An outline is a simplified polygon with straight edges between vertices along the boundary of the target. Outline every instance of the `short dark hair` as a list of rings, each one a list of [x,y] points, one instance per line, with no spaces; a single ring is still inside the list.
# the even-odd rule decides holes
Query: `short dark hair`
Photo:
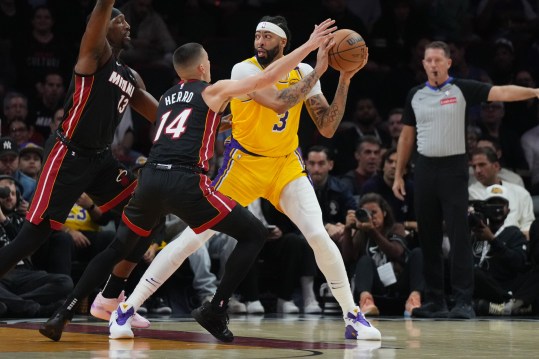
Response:
[[[315,146],[311,146],[307,151],[305,155],[305,158],[308,158],[308,155],[312,152],[322,152],[326,154],[327,159],[332,161],[333,159],[333,154],[331,150],[328,147],[320,145],[313,145]]]
[[[449,46],[445,42],[441,41],[434,41],[425,46],[425,50],[430,49],[441,49],[443,50],[446,57],[449,58],[451,57],[450,50]]]
[[[202,54],[203,46],[198,43],[186,43],[176,49],[173,55],[173,62],[174,66],[184,67],[188,67],[198,60],[200,55]]]
[[[386,162],[389,158],[389,157],[397,152],[397,149],[394,147],[387,149],[384,153],[382,157],[382,167],[384,166]]]
[[[270,16],[268,15],[263,17],[259,20],[259,24],[261,22],[269,22],[274,24],[280,27],[285,33],[287,38],[287,42],[285,47],[284,49],[284,53],[288,52],[291,46],[291,39],[292,41],[291,33],[288,27],[287,21],[285,17],[280,15],[274,16]]]
[[[492,148],[486,147],[478,147],[471,151],[471,158],[476,155],[485,155],[487,159],[490,163],[494,163],[499,162],[499,158],[498,158],[496,153]]]
[[[375,203],[379,206],[382,211],[386,213],[384,217],[384,223],[383,227],[386,232],[390,230],[394,226],[395,221],[391,206],[389,204],[380,194],[372,192],[365,194],[361,196],[359,201],[358,208],[362,208],[363,205],[369,203]]]
[[[359,152],[360,148],[363,143],[369,143],[377,145],[380,147],[382,147],[382,143],[381,142],[376,136],[370,135],[365,135],[359,139],[356,145],[355,151],[358,152]]]

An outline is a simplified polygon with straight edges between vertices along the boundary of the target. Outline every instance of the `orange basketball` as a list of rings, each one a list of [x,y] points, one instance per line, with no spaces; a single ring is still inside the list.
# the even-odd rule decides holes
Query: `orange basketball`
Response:
[[[329,50],[329,65],[337,71],[351,71],[356,69],[362,65],[368,53],[367,47],[365,42],[361,35],[354,31],[349,29],[341,29],[334,32],[335,45]]]

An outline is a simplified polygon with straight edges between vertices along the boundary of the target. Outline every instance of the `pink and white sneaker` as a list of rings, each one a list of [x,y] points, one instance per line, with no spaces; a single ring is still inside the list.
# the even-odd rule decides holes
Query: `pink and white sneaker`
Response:
[[[124,302],[126,299],[124,291],[122,291],[118,298],[104,298],[101,292],[97,295],[91,306],[90,312],[92,316],[106,321],[110,321],[111,313],[118,308],[119,303]],[[131,325],[135,328],[146,328],[150,327],[150,323],[148,320],[137,313],[135,313],[132,319]]]

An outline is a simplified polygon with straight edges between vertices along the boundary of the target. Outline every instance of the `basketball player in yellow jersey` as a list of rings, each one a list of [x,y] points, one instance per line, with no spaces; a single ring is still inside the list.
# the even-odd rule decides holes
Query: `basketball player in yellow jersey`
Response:
[[[301,110],[303,102],[321,134],[328,138],[333,136],[343,116],[350,80],[365,64],[353,71],[340,73],[339,83],[331,106],[323,95],[318,78],[327,68],[317,62],[315,69],[302,63],[274,86],[259,90],[241,98],[231,100],[232,124],[232,135],[226,147],[223,164],[213,182],[216,188],[245,206],[259,197],[264,197],[291,219],[301,231],[312,248],[318,265],[324,275],[333,294],[341,307],[345,321],[345,338],[379,340],[382,335],[366,321],[353,299],[346,271],[340,252],[324,228],[321,210],[311,183],[308,179],[298,146],[298,132]],[[266,16],[261,19],[256,29],[254,42],[255,56],[234,66],[231,78],[237,80],[259,73],[268,65],[285,54],[290,34],[285,17],[272,17]]]
[[[259,197],[264,197],[289,217],[301,231],[314,251],[317,263],[342,309],[345,323],[345,339],[380,340],[382,335],[364,317],[353,298],[341,254],[323,226],[322,215],[314,190],[307,176],[298,147],[298,130],[302,103],[306,103],[307,109],[320,132],[327,137],[333,136],[343,116],[349,84],[352,77],[365,63],[355,71],[341,72],[339,82],[333,102],[329,105],[321,90],[318,79],[327,69],[328,65],[326,56],[322,62],[318,57],[315,69],[303,63],[273,87],[262,89],[231,101],[232,117],[232,135],[226,146],[223,165],[213,183],[218,190],[245,206]],[[237,80],[261,72],[267,66],[284,55],[290,35],[286,21],[282,16],[262,18],[256,29],[254,41],[256,56],[234,66],[231,78]],[[168,278],[175,268],[174,263],[192,252],[191,248],[197,248],[216,232],[208,230],[197,235],[188,227],[181,235],[166,246],[143,276],[132,296],[151,293],[156,290],[147,283],[155,278]]]

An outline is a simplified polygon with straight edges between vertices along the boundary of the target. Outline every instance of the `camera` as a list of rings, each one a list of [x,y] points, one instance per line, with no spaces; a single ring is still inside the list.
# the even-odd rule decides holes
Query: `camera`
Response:
[[[7,187],[3,186],[5,187],[0,187],[0,199],[5,199],[10,197],[11,191],[9,187]]]
[[[468,221],[470,228],[474,228],[481,227],[481,222],[486,224],[486,220],[490,220],[504,215],[504,204],[500,203],[492,203],[488,201],[475,200],[470,202],[470,206],[473,208],[473,212],[468,213]]]
[[[363,222],[369,222],[371,217],[371,212],[365,209],[361,208],[360,208],[355,211],[355,215],[358,221]]]

